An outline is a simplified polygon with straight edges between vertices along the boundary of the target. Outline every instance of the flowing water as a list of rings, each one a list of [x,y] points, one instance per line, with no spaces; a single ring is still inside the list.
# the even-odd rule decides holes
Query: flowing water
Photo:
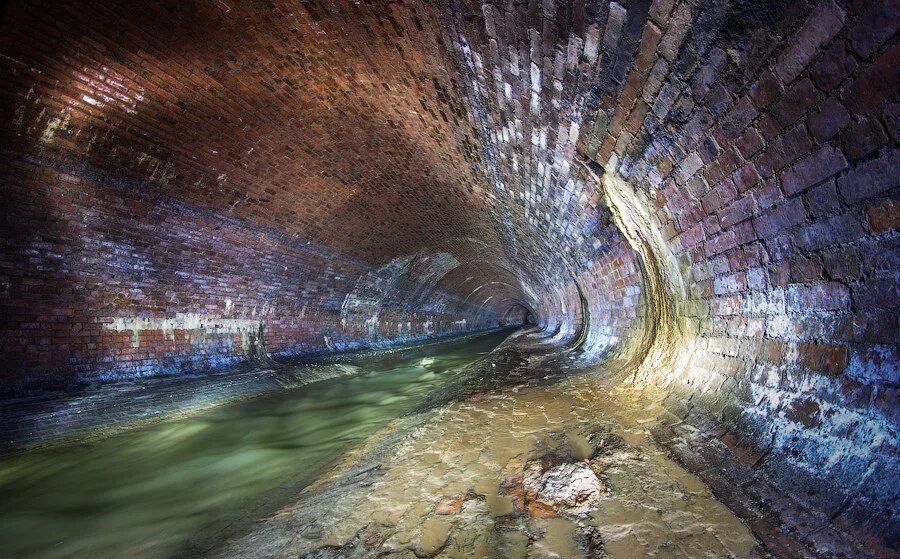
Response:
[[[437,408],[392,455],[382,460],[379,473],[354,486],[345,479],[324,486],[321,495],[314,494],[279,513],[263,531],[236,542],[217,556],[222,557],[266,557],[279,556],[309,558],[439,557],[443,559],[718,559],[750,557],[756,542],[746,525],[721,503],[700,479],[683,468],[653,442],[650,432],[660,411],[633,393],[633,388],[619,389],[592,375],[575,375],[547,386],[516,386],[477,395]],[[598,500],[583,498],[588,510],[574,511],[535,492],[528,475],[537,469],[538,475],[559,464],[596,472]],[[591,487],[578,487],[583,497]]]
[[[360,360],[342,366],[362,373],[272,393],[190,415],[174,421],[163,421],[96,441],[60,445],[48,449],[28,451],[0,458],[0,557],[163,557],[182,552],[206,531],[217,532],[243,517],[263,514],[274,493],[300,490],[343,454],[391,420],[402,415],[454,378],[463,366],[495,347],[508,333],[498,333]],[[304,376],[301,367],[295,376]]]
[[[272,393],[97,440],[22,452],[0,460],[0,557],[271,557],[334,558],[417,557],[509,559],[749,558],[756,542],[745,525],[697,478],[667,456],[649,435],[661,411],[643,396],[597,372],[574,372],[508,344],[480,360],[508,334],[498,333],[396,353],[357,359],[342,366],[359,368],[359,374]],[[583,485],[566,486],[578,477]]]

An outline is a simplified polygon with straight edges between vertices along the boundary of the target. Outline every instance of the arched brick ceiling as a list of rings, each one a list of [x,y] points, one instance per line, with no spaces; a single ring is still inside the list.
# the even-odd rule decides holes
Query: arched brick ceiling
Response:
[[[453,77],[446,66],[434,15],[397,6],[344,3],[263,5],[169,2],[158,6],[86,3],[70,6],[29,4],[10,8],[16,25],[6,33],[11,59],[53,60],[28,87],[41,102],[25,108],[22,121],[32,123],[40,110],[68,112],[66,147],[86,151],[97,166],[139,176],[149,171],[154,180],[148,187],[186,203],[269,226],[376,264],[435,245],[447,238],[473,236],[496,246],[497,240],[485,208],[471,134]],[[60,22],[87,35],[82,43],[53,30]],[[44,38],[38,45],[26,39],[37,33]]]

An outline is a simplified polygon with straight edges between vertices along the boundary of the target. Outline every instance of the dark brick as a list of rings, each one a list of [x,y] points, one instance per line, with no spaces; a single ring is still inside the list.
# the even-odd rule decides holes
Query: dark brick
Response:
[[[787,127],[795,122],[806,113],[807,110],[818,102],[819,98],[819,94],[812,82],[808,78],[798,81],[771,109],[771,113],[783,127]]]
[[[805,250],[816,250],[827,247],[835,246],[839,244],[853,241],[863,236],[864,232],[857,216],[851,212],[818,221],[798,231],[796,235],[796,242],[799,247]]]
[[[869,309],[876,308],[895,309],[900,307],[900,286],[898,286],[898,279],[894,277],[877,276],[865,278],[863,282],[853,287],[853,300],[855,305],[860,308]]]
[[[818,54],[818,49],[829,42],[842,28],[845,16],[845,12],[832,0],[824,0],[818,3],[813,12],[796,35],[792,38],[791,43],[778,58],[774,71],[783,83],[788,84],[794,80]]]
[[[806,215],[802,201],[799,198],[790,200],[779,206],[771,209],[753,219],[753,224],[759,237],[764,238],[770,238],[780,232],[803,222]]]
[[[838,179],[838,187],[841,194],[848,203],[853,203],[864,200],[900,185],[900,173],[896,173],[900,165],[900,152],[893,150],[872,160],[859,164],[848,173]]]
[[[735,103],[733,107],[723,119],[718,130],[719,134],[717,138],[720,144],[726,143],[726,139],[729,143],[739,136],[746,126],[756,118],[758,112],[748,97],[743,97]]]
[[[758,202],[760,208],[764,210],[770,208],[783,202],[784,198],[779,185],[776,179],[771,179],[766,181],[754,189],[754,195]]]
[[[762,154],[753,159],[762,178],[769,178],[784,167],[809,151],[812,146],[812,139],[804,126],[800,125],[789,130],[781,137],[771,142],[768,149]]]
[[[841,200],[836,188],[836,184],[833,179],[823,184],[808,191],[805,196],[810,215],[812,218],[817,218],[840,209],[842,206]]]
[[[713,117],[718,118],[725,114],[732,101],[732,97],[728,90],[723,85],[719,84],[710,88],[705,97],[704,101],[710,113]]]
[[[863,58],[867,58],[872,54],[888,39],[895,33],[900,25],[900,0],[876,0],[855,23],[848,33],[853,49]]]
[[[890,103],[882,110],[881,115],[882,118],[885,123],[887,130],[894,142],[900,142],[900,104],[896,103]]]
[[[776,76],[770,72],[765,71],[750,89],[749,95],[758,108],[763,108],[767,107],[780,97],[784,90],[783,86]]]
[[[858,64],[853,56],[847,49],[843,41],[835,41],[822,55],[819,63],[814,66],[810,74],[816,85],[824,91],[831,91],[845,78],[856,70]]]
[[[758,237],[752,223],[749,221],[744,221],[732,227],[732,230],[735,235],[735,243],[738,245],[744,245],[756,240]]]
[[[765,143],[760,133],[756,128],[750,127],[735,141],[735,145],[738,150],[744,159],[749,159],[763,148]]]
[[[846,168],[847,162],[842,153],[838,150],[830,146],[825,146],[809,156],[799,161],[790,168],[783,172],[781,176],[782,186],[785,195],[792,196],[832,176]]]
[[[888,138],[875,118],[861,117],[858,121],[851,124],[842,131],[840,136],[845,150],[848,156],[852,160],[860,159],[876,151],[886,144]]]
[[[900,390],[894,388],[886,387],[879,392],[875,400],[875,405],[884,415],[887,419],[895,423],[900,422]]]
[[[791,281],[795,283],[807,283],[813,281],[824,279],[824,271],[821,259],[816,256],[808,256],[800,255],[791,260]]]
[[[808,121],[808,128],[818,142],[824,142],[832,138],[839,130],[850,122],[849,112],[844,107],[835,97],[829,97],[822,105],[820,109],[809,116]]]
[[[824,253],[823,258],[824,268],[825,272],[829,278],[839,280],[852,279],[857,277],[860,272],[859,258],[855,248],[852,246],[837,247]]]

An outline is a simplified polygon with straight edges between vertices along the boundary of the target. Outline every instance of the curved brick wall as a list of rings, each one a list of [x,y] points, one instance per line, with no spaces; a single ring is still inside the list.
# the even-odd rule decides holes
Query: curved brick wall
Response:
[[[641,367],[642,382],[665,389],[669,408],[681,416],[711,416],[727,429],[722,439],[769,478],[841,527],[852,530],[877,553],[891,555],[898,527],[898,336],[897,187],[900,182],[896,109],[898,4],[889,2],[853,3],[820,2],[807,9],[792,5],[759,13],[723,14],[717,30],[714,8],[692,9],[686,2],[674,7],[668,20],[655,1],[641,29],[635,60],[614,103],[600,106],[601,133],[587,138],[584,155],[594,162],[594,177],[621,218],[637,251],[643,246],[655,262],[668,326],[660,330]]]
[[[150,374],[278,354],[344,350],[533,320],[562,344],[578,338],[584,363],[616,357],[636,368],[635,382],[666,391],[668,408],[683,417],[712,419],[747,461],[806,500],[883,555],[898,524],[898,249],[898,3],[893,0],[754,1],[686,0],[431,2],[129,2],[12,2],[2,32],[3,254],[0,266],[4,386],[46,385],[83,377]]]
[[[287,354],[386,344],[522,321],[529,303],[496,234],[475,153],[476,145],[452,74],[435,63],[443,49],[436,19],[346,7],[333,12],[288,5],[275,9],[229,7],[228,3],[162,4],[20,2],[10,6],[3,25],[3,113],[4,257],[1,265],[3,372],[6,387],[63,382],[73,379],[168,372],[247,359],[260,351]]]

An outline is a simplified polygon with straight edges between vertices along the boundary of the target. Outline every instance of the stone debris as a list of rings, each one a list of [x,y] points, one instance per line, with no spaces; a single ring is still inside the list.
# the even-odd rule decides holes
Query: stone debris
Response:
[[[439,500],[435,506],[435,513],[441,515],[453,515],[458,513],[461,511],[463,504],[463,498],[460,496],[456,496],[452,497],[444,497]]]
[[[597,507],[606,488],[588,464],[580,463],[578,464],[566,464],[554,467],[544,473],[540,481],[540,485],[536,493],[536,501],[545,503],[574,515],[585,515]]]
[[[551,518],[557,516],[558,512],[552,505],[539,501],[533,501],[528,504],[528,513],[531,518]]]

